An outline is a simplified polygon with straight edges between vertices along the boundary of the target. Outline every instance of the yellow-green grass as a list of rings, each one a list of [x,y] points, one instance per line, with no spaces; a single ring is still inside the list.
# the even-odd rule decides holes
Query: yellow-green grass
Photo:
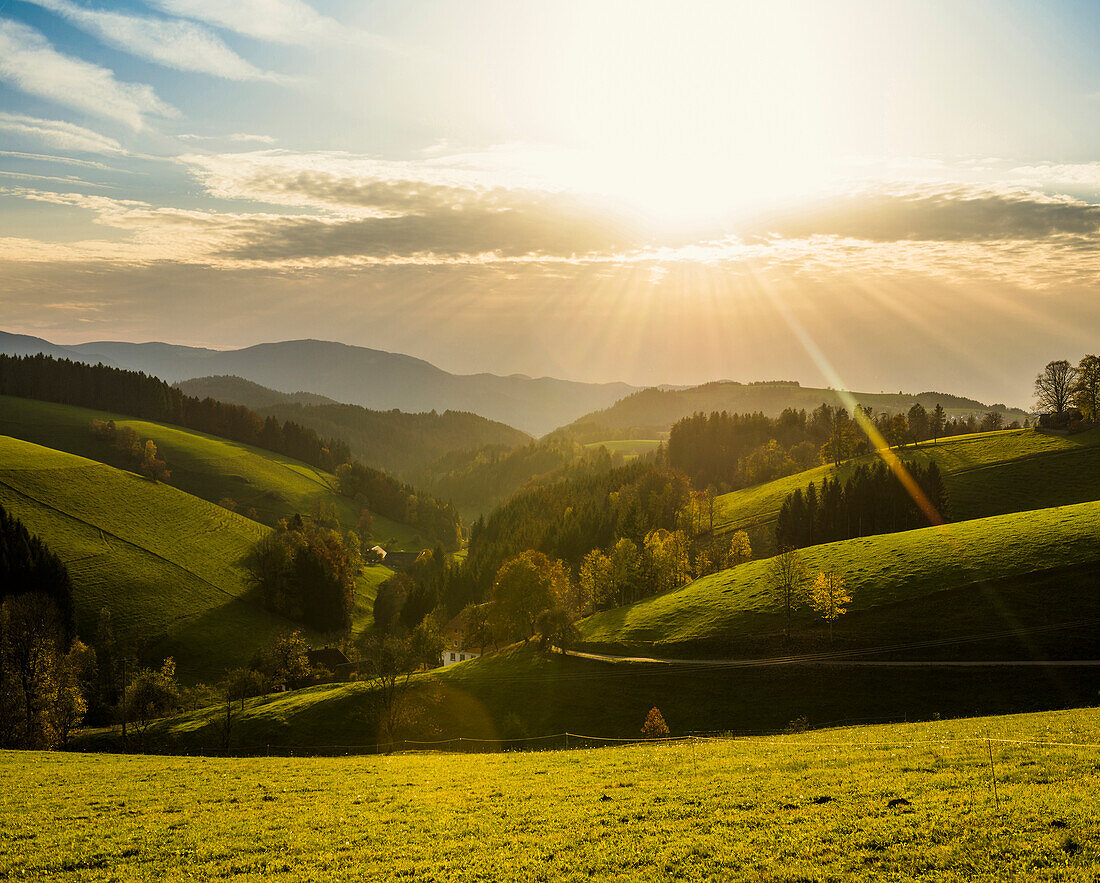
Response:
[[[256,542],[269,530],[261,524],[165,484],[77,456],[0,435],[0,502],[63,559],[72,577],[78,633],[94,639],[101,609],[108,608],[118,637],[150,646],[150,653],[175,656],[181,678],[191,681],[218,677],[226,668],[246,663],[251,655],[278,633],[291,630],[296,624],[263,609],[250,596],[244,561]],[[355,631],[369,628],[377,585],[391,573],[386,567],[365,568],[358,580]]]
[[[120,467],[127,466],[109,444],[93,437],[89,429],[93,419],[114,420],[118,427],[130,427],[143,438],[152,438],[171,472],[170,485],[214,503],[227,499],[233,500],[242,515],[254,509],[258,520],[273,525],[278,518],[296,513],[310,514],[319,503],[327,509],[334,505],[341,523],[352,528],[359,517],[353,502],[335,492],[335,477],[324,471],[278,454],[188,429],[93,410],[26,399],[0,396],[0,433]],[[412,527],[375,515],[372,533],[374,540],[400,550],[421,548]]]
[[[800,550],[810,574],[833,570],[845,579],[852,601],[848,609],[858,611],[928,596],[932,593],[1100,560],[1100,501],[984,518],[904,532],[836,542]],[[697,580],[681,588],[593,616],[579,624],[583,642],[634,647],[702,643],[781,629],[782,607],[769,575],[770,559],[760,559]],[[804,620],[812,614],[799,610],[796,619]]]
[[[923,465],[934,459],[943,474],[950,501],[949,518],[958,521],[1025,510],[1100,499],[1100,429],[1068,437],[1024,429],[964,436],[894,449],[899,456]],[[716,503],[716,527],[720,532],[747,529],[757,555],[770,555],[775,549],[774,524],[784,499],[797,489],[804,490],[812,480],[819,486],[824,476],[847,478],[860,463],[873,463],[877,455],[870,455],[842,464],[839,469],[827,465],[720,496]]]
[[[0,752],[0,876],[10,879],[151,881],[168,879],[311,880],[774,880],[1081,881],[1100,874],[1100,821],[1094,809],[1100,774],[1100,713],[1093,709],[828,730],[762,739],[718,739],[538,753],[424,754],[315,758],[202,758]]]

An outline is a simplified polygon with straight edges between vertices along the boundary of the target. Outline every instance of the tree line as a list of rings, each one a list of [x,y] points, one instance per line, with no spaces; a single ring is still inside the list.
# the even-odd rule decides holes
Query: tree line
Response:
[[[1003,413],[994,409],[983,415],[951,418],[939,403],[930,411],[917,402],[905,413],[876,413],[865,407],[855,419],[847,410],[824,403],[812,411],[786,409],[775,419],[762,414],[699,413],[673,424],[667,447],[668,464],[686,473],[695,488],[715,487],[717,491],[724,492],[770,481],[826,463],[838,463],[872,451],[874,446],[859,423],[865,419],[891,447],[964,434],[1020,427],[1017,421],[1006,425]]]
[[[249,408],[186,395],[158,378],[138,372],[39,355],[23,356],[0,355],[0,394],[34,399],[120,413],[130,416],[172,424],[237,441],[288,456],[330,472],[352,457],[345,442],[335,439],[322,439],[315,431],[289,420],[281,422],[272,417],[263,419]]]
[[[797,489],[786,497],[781,506],[776,525],[777,546],[781,549],[791,549],[858,537],[916,529],[930,525],[929,517],[890,468],[881,460],[873,465],[860,464],[852,474],[842,482],[837,478],[824,477],[819,488],[811,481],[805,490]],[[913,461],[901,464],[939,516],[946,520],[948,512],[948,497],[938,465],[932,460],[926,467]]]
[[[455,508],[425,495],[386,474],[353,461],[347,444],[337,439],[322,439],[314,430],[289,420],[281,422],[270,416],[264,419],[248,408],[190,396],[154,377],[137,372],[39,355],[20,357],[0,355],[0,395],[23,397],[119,413],[193,429],[278,453],[337,474],[340,491],[369,512],[415,526],[432,541],[440,541],[448,548],[457,548],[462,526]],[[94,421],[91,432],[121,450],[138,468],[156,478],[167,479],[169,472],[148,440],[140,440],[130,428],[118,428],[110,421]]]

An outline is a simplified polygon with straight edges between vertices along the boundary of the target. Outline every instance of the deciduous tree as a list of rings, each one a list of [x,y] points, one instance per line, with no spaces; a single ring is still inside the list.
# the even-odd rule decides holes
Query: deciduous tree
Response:
[[[831,641],[833,633],[833,623],[842,615],[847,612],[847,604],[851,602],[851,598],[847,591],[844,579],[833,571],[824,571],[819,574],[812,587],[810,596],[811,604],[815,611],[829,624]]]
[[[1055,414],[1060,416],[1066,412],[1070,404],[1077,378],[1078,370],[1065,360],[1050,361],[1035,379],[1036,404],[1039,410]]]
[[[808,573],[802,560],[795,549],[791,547],[784,547],[773,558],[769,566],[769,577],[784,607],[786,623],[786,638],[790,639],[792,611],[803,599],[804,588],[808,578]]]

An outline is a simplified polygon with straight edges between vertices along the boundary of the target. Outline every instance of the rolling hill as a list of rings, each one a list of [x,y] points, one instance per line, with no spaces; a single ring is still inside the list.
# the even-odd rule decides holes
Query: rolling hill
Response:
[[[134,474],[78,456],[0,435],[0,503],[43,539],[64,562],[72,575],[78,633],[93,639],[101,609],[109,608],[117,636],[144,646],[150,658],[174,655],[183,680],[217,679],[226,668],[245,664],[255,651],[278,634],[300,626],[266,610],[250,598],[244,559],[269,529],[241,515],[163,483],[155,483]],[[378,584],[392,571],[378,566],[366,568],[359,577],[354,630],[361,631],[371,624],[371,607]]]
[[[955,521],[1100,499],[1100,429],[1071,436],[1062,436],[1026,429],[963,436],[896,449],[899,456],[924,464],[933,459],[942,471],[951,506],[950,518]],[[836,475],[843,479],[862,462],[873,462],[874,454],[843,463],[838,471],[831,464],[723,495],[716,502],[716,529],[722,532],[746,529],[758,555],[770,555],[775,547],[773,526],[783,500],[796,489],[805,489],[809,482]]]
[[[261,344],[243,349],[223,351],[158,343],[94,342],[61,347],[37,338],[0,332],[0,352],[15,354],[46,352],[60,357],[146,372],[171,383],[202,376],[233,375],[282,391],[306,390],[339,401],[377,410],[400,409],[409,412],[453,410],[471,412],[539,436],[596,408],[603,408],[637,388],[621,383],[586,383],[520,375],[501,376],[492,374],[454,375],[415,357],[325,341],[303,340]]]
[[[1085,566],[1100,563],[1100,501],[976,519],[942,526],[830,543],[799,550],[810,574],[833,570],[845,579],[851,599],[850,615],[918,599],[933,605],[933,594],[971,586],[992,585],[1074,565]],[[761,559],[699,579],[687,585],[622,608],[596,614],[580,623],[581,641],[602,646],[690,648],[694,645],[710,647],[735,639],[782,631],[782,609],[768,574],[770,559]],[[798,623],[811,622],[812,614],[803,608],[798,615]],[[1074,619],[1073,610],[1066,609],[1066,620]],[[907,634],[916,641],[913,629]]]
[[[299,513],[311,513],[317,506],[334,507],[343,526],[354,527],[359,514],[352,502],[336,493],[332,474],[278,454],[180,427],[71,406],[0,395],[0,433],[124,468],[127,463],[106,443],[92,437],[89,428],[93,419],[114,420],[117,426],[129,426],[143,438],[153,439],[172,474],[168,484],[213,503],[231,498],[243,514],[255,509],[256,519],[271,526],[278,518]],[[418,549],[422,547],[411,527],[376,515],[373,537],[398,549]]]
[[[295,404],[310,405],[333,404],[334,400],[322,395],[304,391],[290,392],[279,392],[240,377],[222,375],[193,378],[174,384],[186,394],[199,398],[211,398],[222,402],[241,405],[256,410],[276,405]]]
[[[632,393],[609,407],[584,416],[562,430],[584,443],[624,437],[621,433],[634,433],[627,438],[655,438],[668,431],[676,421],[700,412],[761,413],[775,418],[786,408],[811,411],[823,403],[838,407],[847,407],[836,390],[804,387],[795,382],[765,382],[744,384],[731,381],[720,381],[689,388],[649,388]],[[1004,414],[1007,422],[1022,421],[1029,416],[1025,411],[1000,404],[987,405],[972,399],[946,393],[924,392],[917,394],[852,392],[852,396],[862,405],[869,406],[877,413],[884,411],[893,413],[906,411],[917,402],[929,410],[941,403],[949,416],[980,415],[992,409]]]

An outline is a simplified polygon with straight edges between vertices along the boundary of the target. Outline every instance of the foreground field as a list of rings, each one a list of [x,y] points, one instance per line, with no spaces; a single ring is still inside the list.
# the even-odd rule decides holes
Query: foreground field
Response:
[[[1100,874],[1100,824],[1094,806],[1100,779],[1100,714],[1095,708],[1042,714],[830,730],[764,739],[724,739],[520,754],[221,759],[18,753],[0,754],[0,878],[70,880],[242,879],[246,880],[463,879],[575,880],[624,879],[819,881],[871,877],[877,879],[1078,881]]]

